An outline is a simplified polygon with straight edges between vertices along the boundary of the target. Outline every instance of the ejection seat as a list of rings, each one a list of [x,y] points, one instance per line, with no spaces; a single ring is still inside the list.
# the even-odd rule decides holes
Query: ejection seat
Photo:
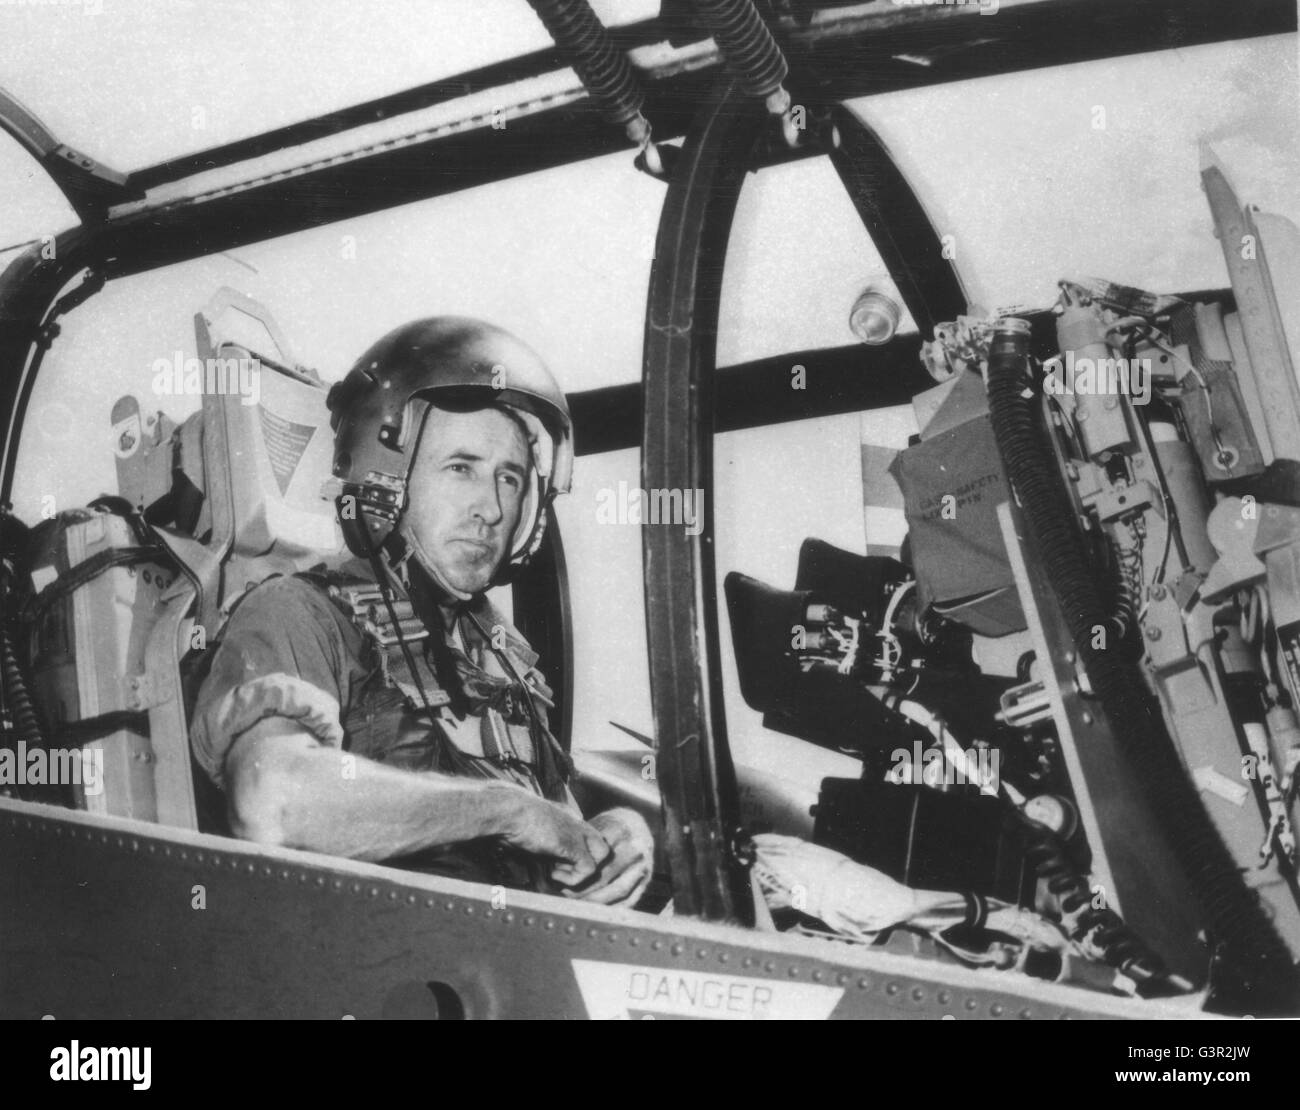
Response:
[[[158,371],[154,389],[201,393],[200,409],[178,425],[130,395],[115,402],[111,417],[119,496],[97,502],[96,511],[64,515],[43,559],[32,565],[34,585],[52,595],[32,629],[30,660],[34,695],[56,738],[81,735],[82,746],[103,751],[103,791],[76,791],[75,804],[90,811],[215,832],[223,823],[205,777],[193,765],[188,742],[188,717],[206,654],[234,603],[249,588],[275,574],[340,563],[347,557],[332,502],[323,493],[332,462],[325,386],[314,372],[298,366],[268,312],[255,301],[224,287],[195,318],[198,359],[178,359],[171,372]]]

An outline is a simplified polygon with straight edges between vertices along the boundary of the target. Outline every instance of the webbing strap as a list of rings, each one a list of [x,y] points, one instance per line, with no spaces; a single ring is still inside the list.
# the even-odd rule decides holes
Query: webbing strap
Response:
[[[71,568],[48,585],[30,602],[31,611],[34,616],[40,616],[52,605],[63,597],[68,596],[109,569],[151,561],[164,561],[169,558],[165,549],[155,546],[132,546],[107,550],[96,554]]]

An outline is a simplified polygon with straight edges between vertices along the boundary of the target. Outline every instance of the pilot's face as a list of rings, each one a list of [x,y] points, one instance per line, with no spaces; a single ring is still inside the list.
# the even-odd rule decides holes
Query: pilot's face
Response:
[[[405,521],[438,574],[453,588],[472,595],[485,589],[502,561],[519,522],[529,478],[530,449],[518,424],[498,409],[488,408],[473,412],[452,412],[432,406],[410,476],[410,495]]]

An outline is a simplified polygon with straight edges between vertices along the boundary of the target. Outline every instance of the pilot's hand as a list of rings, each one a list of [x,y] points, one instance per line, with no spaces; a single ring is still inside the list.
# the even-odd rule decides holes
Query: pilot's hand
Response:
[[[605,861],[595,882],[577,891],[564,893],[569,896],[608,905],[634,906],[642,897],[652,877],[655,847],[654,837],[646,821],[634,809],[616,808],[599,814],[591,819],[590,826],[598,830],[612,850],[612,855]]]
[[[540,798],[530,796],[523,799],[511,819],[504,835],[507,842],[531,854],[553,859],[557,862],[551,873],[552,880],[563,886],[570,887],[584,883],[593,877],[602,863],[611,856],[611,848],[600,832],[565,807]]]

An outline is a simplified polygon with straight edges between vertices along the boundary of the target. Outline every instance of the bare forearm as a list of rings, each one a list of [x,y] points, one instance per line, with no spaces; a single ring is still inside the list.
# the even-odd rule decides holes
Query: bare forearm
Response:
[[[266,721],[237,742],[227,766],[234,832],[247,838],[360,859],[380,860],[427,848],[504,834],[513,818],[533,800],[527,792],[508,783],[476,781],[436,774],[403,771],[317,744],[312,738]]]

